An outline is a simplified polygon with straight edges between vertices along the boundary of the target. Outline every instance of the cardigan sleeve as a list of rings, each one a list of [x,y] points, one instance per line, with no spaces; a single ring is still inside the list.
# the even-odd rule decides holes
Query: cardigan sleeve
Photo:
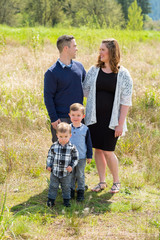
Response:
[[[92,76],[93,72],[93,65],[89,70],[85,77],[83,84],[82,83],[84,97],[88,97],[91,85]]]
[[[132,94],[133,82],[129,72],[128,71],[127,69],[123,75],[123,80],[121,88],[120,103],[121,105],[132,106]]]

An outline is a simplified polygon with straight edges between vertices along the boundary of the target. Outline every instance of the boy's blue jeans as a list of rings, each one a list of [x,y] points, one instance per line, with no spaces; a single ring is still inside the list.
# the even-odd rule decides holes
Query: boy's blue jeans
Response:
[[[50,177],[50,185],[49,187],[48,198],[53,199],[55,200],[57,196],[57,193],[59,188],[59,184],[61,184],[62,193],[63,199],[70,199],[70,190],[71,178],[71,174],[67,175],[68,176],[61,178],[56,177],[58,176],[53,175],[52,171]]]
[[[72,172],[71,179],[71,187],[74,191],[75,189],[75,185],[77,179],[77,183],[78,187],[77,190],[85,190],[85,172],[84,172],[86,164],[86,159],[80,159],[78,162],[77,166],[75,167],[74,168]]]

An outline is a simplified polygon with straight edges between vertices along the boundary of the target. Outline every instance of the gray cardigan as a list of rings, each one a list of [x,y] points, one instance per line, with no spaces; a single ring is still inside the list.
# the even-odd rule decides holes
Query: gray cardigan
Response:
[[[120,105],[132,106],[132,88],[133,82],[132,84],[132,79],[127,69],[122,66],[121,66],[118,73],[117,77],[117,81],[113,106],[109,128],[114,130],[117,125],[118,127],[118,121],[120,113]],[[85,122],[86,125],[91,125],[97,122],[96,115],[96,82],[99,71],[100,68],[93,66],[89,69],[89,70],[87,74],[83,83],[83,87],[84,95],[87,99],[86,111]],[[126,119],[125,120],[123,127],[123,132],[123,136],[127,130]]]

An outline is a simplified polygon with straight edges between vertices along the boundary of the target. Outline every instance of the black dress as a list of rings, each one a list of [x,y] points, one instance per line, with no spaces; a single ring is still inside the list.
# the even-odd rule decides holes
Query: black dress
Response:
[[[100,68],[99,73],[97,78],[96,87],[96,113],[97,123],[88,126],[91,134],[91,136],[93,147],[99,149],[107,151],[114,151],[115,149],[116,143],[118,138],[114,138],[116,137],[114,135],[115,131],[111,129],[110,130],[108,126],[109,126],[112,110],[115,92],[117,80],[117,74],[115,73],[107,73],[103,72]]]

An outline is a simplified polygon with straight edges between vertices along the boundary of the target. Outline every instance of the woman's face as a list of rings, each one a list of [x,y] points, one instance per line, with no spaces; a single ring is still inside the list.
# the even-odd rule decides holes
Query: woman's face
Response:
[[[101,61],[107,63],[109,62],[109,51],[105,44],[103,42],[100,46],[99,52],[100,58]]]

